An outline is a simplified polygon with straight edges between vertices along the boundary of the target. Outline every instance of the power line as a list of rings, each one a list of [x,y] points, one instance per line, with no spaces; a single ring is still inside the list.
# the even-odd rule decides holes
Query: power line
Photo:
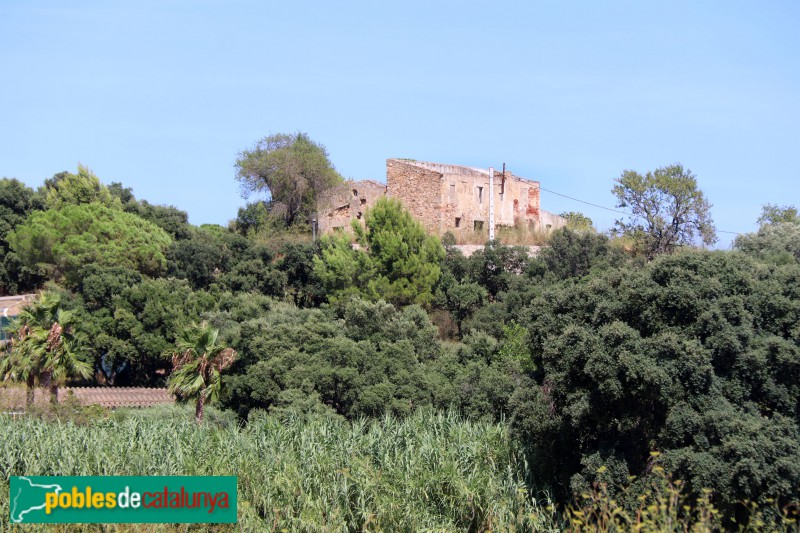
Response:
[[[563,197],[582,203],[610,211],[630,216],[634,216],[629,213],[606,207],[600,205],[585,201],[575,198],[559,193],[549,190],[539,186],[540,189],[547,192]]]
[[[575,201],[598,208],[617,213],[622,214],[629,216],[635,216],[630,213],[607,207],[582,200],[560,193],[553,191],[547,189],[539,185],[539,189],[546,192],[569,199]],[[716,230],[717,233],[721,233],[737,235],[741,235],[741,233],[739,232],[720,230]]]

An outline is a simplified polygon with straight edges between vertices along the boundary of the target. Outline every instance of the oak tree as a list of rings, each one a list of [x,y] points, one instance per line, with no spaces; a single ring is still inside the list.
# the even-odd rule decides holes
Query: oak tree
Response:
[[[298,222],[302,223],[315,211],[317,195],[322,191],[343,180],[342,176],[336,171],[324,146],[311,140],[306,133],[274,134],[261,139],[250,149],[242,151],[238,156],[235,164],[237,171],[236,178],[241,186],[242,195],[246,198],[252,193],[261,192],[268,193],[270,200],[270,210],[273,214],[282,218],[287,227]]]
[[[697,237],[704,245],[712,245],[716,240],[716,232],[710,213],[711,206],[697,185],[696,176],[679,164],[673,164],[642,175],[637,172],[629,170],[624,171],[611,192],[617,197],[617,207],[630,211],[628,219],[616,220],[617,231],[634,238],[641,251],[650,259],[658,254],[673,252],[677,246],[694,244]]]

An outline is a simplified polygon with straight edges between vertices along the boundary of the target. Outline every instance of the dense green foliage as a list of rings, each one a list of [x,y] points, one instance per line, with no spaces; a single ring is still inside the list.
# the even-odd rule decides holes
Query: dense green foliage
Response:
[[[569,211],[571,212],[564,212],[560,213],[560,216],[566,219],[568,228],[574,231],[595,231],[591,218],[579,212]]]
[[[17,226],[25,222],[26,218],[35,210],[41,209],[43,205],[40,195],[16,179],[1,178],[0,183],[0,295],[23,293],[31,290],[43,282],[43,273],[36,268],[30,268],[24,264],[18,255],[11,250],[8,240],[9,234],[15,230]]]
[[[232,424],[194,426],[184,410],[160,409],[129,418],[117,417],[80,426],[69,423],[57,426],[37,420],[1,421],[0,438],[5,448],[0,460],[0,527],[8,528],[9,506],[8,477],[16,475],[238,475],[238,524],[219,530],[270,531],[387,531],[410,530],[465,531],[532,531],[553,526],[552,512],[540,507],[526,494],[523,467],[503,426],[465,421],[454,415],[418,414],[402,422],[393,418],[349,423],[332,419],[282,421],[255,414],[244,429]],[[86,526],[86,531],[94,531],[98,526]],[[79,524],[69,530],[81,531]]]
[[[238,339],[232,344],[239,354],[239,360],[225,379],[228,393],[224,403],[244,417],[254,408],[276,411],[315,412],[332,411],[350,418],[361,416],[379,416],[385,413],[405,415],[422,406],[447,407],[451,405],[465,405],[480,401],[479,395],[471,396],[454,387],[468,370],[460,363],[473,357],[470,346],[448,349],[437,343],[436,330],[421,307],[409,306],[400,311],[384,302],[371,303],[353,299],[344,306],[341,318],[320,310],[300,309],[284,304],[272,303],[266,312],[255,307],[255,317],[238,323]],[[470,386],[480,387],[481,379]]]
[[[66,278],[68,283],[74,284],[79,281],[78,270],[85,265],[120,266],[134,269],[149,275],[157,275],[167,267],[164,252],[171,242],[170,236],[153,224],[128,213],[96,203],[89,203],[33,212],[25,222],[8,235],[9,245],[29,268],[42,267],[48,270],[55,279]]]
[[[164,279],[141,279],[137,272],[118,268],[87,267],[82,271],[85,275],[79,292],[71,303],[78,314],[88,335],[88,348],[94,359],[96,370],[105,384],[163,385],[171,366],[169,354],[182,328],[215,306],[216,298],[204,291],[193,291],[187,281],[172,278]]]
[[[800,327],[800,264],[780,267],[761,265],[741,255],[720,252],[692,253],[660,258],[643,268],[612,269],[595,276],[537,288],[528,306],[513,312],[530,333],[533,361],[538,370],[532,374],[533,384],[517,390],[513,400],[513,427],[530,452],[532,463],[543,465],[551,487],[569,487],[573,494],[586,489],[600,466],[609,466],[605,478],[621,483],[630,475],[643,476],[648,472],[649,451],[662,451],[666,466],[694,489],[705,486],[716,489],[720,505],[730,511],[738,500],[793,499],[800,491],[800,408]]]

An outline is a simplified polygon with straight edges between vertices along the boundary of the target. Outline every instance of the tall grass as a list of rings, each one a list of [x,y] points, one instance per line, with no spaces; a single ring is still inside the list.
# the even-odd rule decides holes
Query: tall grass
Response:
[[[531,227],[523,224],[518,224],[513,226],[496,226],[496,239],[505,245],[514,246],[519,245],[523,246],[542,245],[546,245],[549,240],[551,231]],[[488,233],[488,227],[481,230],[465,229],[451,230],[456,240],[456,244],[463,245],[475,244],[484,245],[489,240]]]
[[[187,411],[174,407],[145,411],[136,416],[102,419],[83,425],[34,419],[1,420],[0,440],[5,446],[0,458],[0,471],[4,478],[0,492],[0,525],[8,530],[9,503],[8,478],[13,475],[238,475],[239,498],[237,527],[217,526],[213,530],[278,531],[534,531],[553,527],[553,514],[530,498],[522,482],[522,463],[514,453],[504,426],[466,421],[453,414],[419,413],[403,421],[388,417],[381,420],[348,422],[334,419],[280,421],[268,416],[254,417],[243,429],[223,417],[198,429]],[[191,526],[153,526],[149,530],[192,530]],[[109,530],[144,530],[141,526],[119,526]],[[76,530],[97,531],[98,527],[86,525]]]

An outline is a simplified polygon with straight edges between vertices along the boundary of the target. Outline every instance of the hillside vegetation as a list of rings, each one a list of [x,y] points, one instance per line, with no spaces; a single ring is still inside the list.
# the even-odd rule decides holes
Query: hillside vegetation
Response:
[[[392,528],[387,523],[472,531],[570,524],[577,528],[632,529],[650,506],[666,506],[654,530],[666,523],[734,528],[763,521],[765,527],[792,527],[800,492],[800,223],[794,208],[766,206],[757,232],[737,238],[734,251],[706,251],[691,246],[694,237],[710,243],[714,235],[705,198],[697,192],[695,176],[676,165],[634,180],[638,194],[624,196],[626,202],[675,200],[672,221],[657,216],[620,225],[624,241],[597,234],[586,217],[570,216],[581,225],[554,232],[539,256],[493,241],[467,259],[453,246],[455,238],[428,236],[399,202],[381,200],[356,232],[357,248],[344,236],[326,236],[311,242],[303,218],[318,189],[287,187],[282,201],[249,203],[229,227],[189,225],[184,211],[139,200],[122,184],[103,185],[86,169],[56,175],[37,192],[13,180],[0,180],[1,293],[44,290],[49,312],[12,327],[15,341],[0,360],[3,379],[53,389],[62,384],[167,386],[180,359],[184,361],[183,383],[192,383],[205,351],[184,352],[188,332],[201,330],[219,359],[200,387],[176,387],[186,400],[214,400],[236,422],[226,428],[170,426],[156,418],[97,422],[89,428],[27,420],[3,426],[14,453],[0,472],[63,473],[65,468],[100,473],[149,472],[143,458],[126,465],[125,449],[153,451],[159,458],[151,467],[177,473],[202,472],[228,461],[246,483],[242,523],[277,520],[294,528]],[[240,170],[253,191],[300,176],[273,169],[257,150]],[[679,194],[690,194],[701,233],[662,229],[681,222]],[[413,461],[414,450],[428,449],[441,466]],[[280,463],[294,471],[270,470],[270,456],[286,452]],[[534,503],[543,493],[552,498],[555,515]],[[303,139],[319,166],[328,159]],[[200,453],[170,456],[186,444]],[[282,157],[297,156],[282,137]]]

